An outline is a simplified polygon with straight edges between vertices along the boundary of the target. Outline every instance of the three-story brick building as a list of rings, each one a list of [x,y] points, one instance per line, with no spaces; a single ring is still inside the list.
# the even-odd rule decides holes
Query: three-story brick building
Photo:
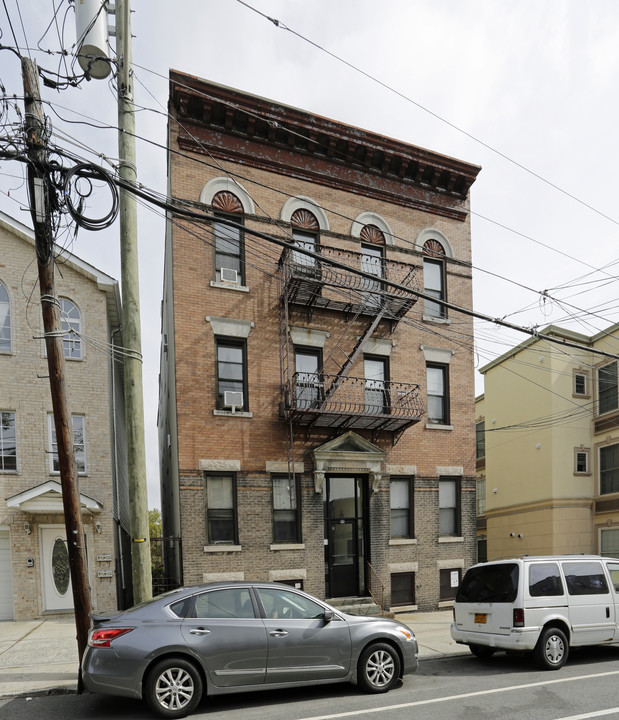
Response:
[[[431,609],[452,599],[462,571],[475,560],[475,483],[472,321],[443,303],[471,308],[469,192],[479,167],[174,71],[170,73],[169,192],[196,215],[169,214],[163,299],[159,426],[162,473],[162,508],[168,572],[187,584],[218,579],[273,580],[295,584],[323,598],[372,596],[385,607]]]

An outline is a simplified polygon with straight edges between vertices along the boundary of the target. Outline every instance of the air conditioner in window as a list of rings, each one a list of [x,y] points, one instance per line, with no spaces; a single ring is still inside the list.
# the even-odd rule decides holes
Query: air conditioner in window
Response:
[[[231,408],[233,413],[234,413],[237,408],[243,408],[243,393],[239,391],[224,391],[224,407]]]
[[[238,274],[237,270],[230,268],[226,268],[222,267],[220,270],[220,277],[221,281],[234,284],[238,284]]]

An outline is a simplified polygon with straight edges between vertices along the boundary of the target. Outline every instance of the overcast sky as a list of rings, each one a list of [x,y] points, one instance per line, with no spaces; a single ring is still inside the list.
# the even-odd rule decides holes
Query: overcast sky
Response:
[[[247,4],[280,22],[280,28],[237,0],[133,0],[133,52],[136,80],[137,134],[163,146],[166,142],[167,75],[170,67],[482,166],[471,193],[475,310],[528,327],[557,323],[590,336],[618,320],[616,265],[619,261],[617,193],[617,78],[619,67],[619,4],[614,0],[325,0],[248,0]],[[159,506],[157,437],[156,432],[164,230],[159,214],[140,206],[139,229],[149,506]],[[41,89],[57,144],[103,164],[117,155],[116,102],[107,79],[62,90]],[[66,73],[59,55],[39,50],[71,49],[76,39],[73,11],[67,0],[4,0],[11,22],[0,8],[1,43],[28,52],[43,68]],[[105,232],[80,231],[71,251],[119,280],[118,222]],[[0,162],[0,209],[29,225],[21,165],[14,161]],[[526,337],[483,322],[476,322],[478,368]],[[164,193],[166,186],[166,153],[152,144],[138,142],[138,175],[140,183]],[[0,80],[9,96],[23,97],[19,58],[5,49],[0,52]],[[90,156],[74,142],[85,144],[101,157]],[[476,392],[484,391],[481,376]]]

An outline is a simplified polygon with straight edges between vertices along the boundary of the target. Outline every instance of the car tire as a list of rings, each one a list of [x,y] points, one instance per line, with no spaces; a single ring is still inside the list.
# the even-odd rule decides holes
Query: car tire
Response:
[[[201,674],[195,666],[187,660],[180,658],[166,658],[152,667],[147,676],[144,686],[143,696],[146,703],[153,712],[164,718],[182,718],[194,711],[202,699],[203,685]]]
[[[384,693],[392,689],[399,682],[401,663],[397,651],[387,643],[373,643],[363,650],[358,661],[358,683],[366,692],[375,693]]]
[[[469,648],[472,654],[476,657],[481,659],[490,658],[496,651],[496,649],[491,647],[480,645],[474,644],[470,644]]]
[[[556,670],[562,667],[566,663],[569,652],[569,645],[565,633],[557,627],[550,627],[542,631],[534,650],[534,656],[537,663],[542,669],[551,670]]]

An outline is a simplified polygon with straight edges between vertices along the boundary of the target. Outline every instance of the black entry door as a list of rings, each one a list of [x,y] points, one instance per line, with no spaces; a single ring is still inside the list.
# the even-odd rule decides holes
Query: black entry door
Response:
[[[365,595],[365,568],[367,543],[365,525],[365,495],[363,478],[355,477],[332,476],[327,478],[326,529],[326,546],[327,592],[329,597],[340,597]]]

